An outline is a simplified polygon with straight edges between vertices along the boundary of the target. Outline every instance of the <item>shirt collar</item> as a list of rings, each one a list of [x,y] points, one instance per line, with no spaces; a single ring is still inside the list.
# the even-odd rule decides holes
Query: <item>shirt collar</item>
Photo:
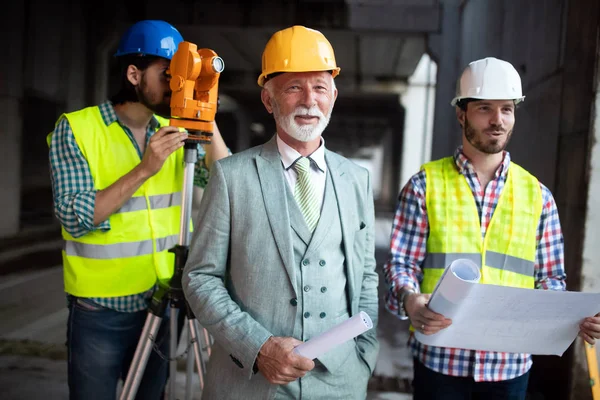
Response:
[[[470,172],[475,171],[471,162],[466,156],[463,151],[463,147],[459,146],[455,151],[454,156],[455,163],[459,172],[464,175]],[[510,162],[510,155],[508,151],[503,151],[503,159],[497,170],[495,172],[495,178],[502,176],[506,176]]]
[[[286,143],[277,135],[276,139],[279,152],[281,156],[282,164],[286,170],[293,166],[293,165],[302,155]],[[325,146],[324,145],[324,140],[325,139],[321,138],[321,142],[319,148],[311,154],[308,157],[312,165],[322,172],[326,172],[326,165],[324,153]]]
[[[99,105],[100,112],[103,120],[107,127],[114,122],[120,122],[116,113],[113,105],[111,101],[107,101]],[[157,119],[156,119],[154,115],[150,121],[149,125],[152,130],[156,130],[160,125]]]

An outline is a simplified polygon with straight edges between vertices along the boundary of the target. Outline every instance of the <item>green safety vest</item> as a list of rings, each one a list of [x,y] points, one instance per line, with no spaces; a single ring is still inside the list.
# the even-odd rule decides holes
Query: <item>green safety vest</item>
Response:
[[[420,287],[423,293],[431,293],[446,267],[455,260],[464,258],[474,261],[481,269],[481,283],[526,288],[534,288],[534,270],[537,242],[537,232],[543,204],[541,188],[538,180],[524,169],[513,162],[510,163],[506,182],[484,237],[482,238],[480,221],[475,201],[466,179],[457,169],[453,158],[449,157],[425,164],[423,168],[426,174],[426,205],[430,231],[427,241],[427,254],[423,267],[423,280]]]
[[[184,149],[180,148],[168,157],[159,172],[146,181],[122,207],[109,217],[111,229],[107,231],[92,231],[78,238],[73,237],[63,228],[62,233],[65,243],[63,254],[65,292],[82,297],[112,297],[136,294],[150,289],[159,280],[167,280],[173,275],[174,255],[169,251],[179,240],[182,188],[184,172]],[[82,110],[62,115],[68,119],[79,148],[89,165],[95,189],[102,190],[110,186],[140,163],[140,158],[130,139],[116,121],[106,127],[98,107],[89,107]],[[170,124],[167,119],[155,116],[161,127]],[[47,138],[50,144],[51,133]]]

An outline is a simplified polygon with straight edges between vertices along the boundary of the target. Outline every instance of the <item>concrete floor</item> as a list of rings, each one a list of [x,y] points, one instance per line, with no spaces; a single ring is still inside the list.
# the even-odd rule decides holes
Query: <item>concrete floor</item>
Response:
[[[62,270],[59,266],[17,274],[5,275],[0,281],[0,374],[0,397],[4,400],[26,399],[31,400],[68,399],[64,340],[65,342],[67,313],[62,281]],[[407,325],[396,319],[384,310],[381,304],[378,332],[381,343],[381,351],[374,377],[370,385],[374,390],[369,391],[368,400],[392,400],[409,399],[413,396],[398,391],[403,391],[412,374],[412,362],[405,344],[408,333]],[[182,371],[177,378],[177,398],[184,398],[185,375]],[[193,386],[199,392],[199,387],[196,376]],[[383,299],[383,280],[381,280],[380,294]],[[200,394],[196,393],[194,397],[200,399]]]
[[[66,373],[66,363],[62,360],[52,360],[38,357],[20,356],[0,356],[0,391],[2,400],[41,400],[68,399],[68,391]],[[366,400],[411,400],[412,395],[394,392],[380,392],[370,391]],[[185,396],[185,373],[178,373],[176,389],[176,398],[182,400]],[[193,400],[201,400],[197,377],[192,382],[194,391]]]

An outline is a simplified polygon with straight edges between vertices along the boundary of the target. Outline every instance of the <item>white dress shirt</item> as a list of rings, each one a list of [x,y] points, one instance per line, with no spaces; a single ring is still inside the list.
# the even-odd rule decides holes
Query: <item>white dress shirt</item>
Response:
[[[321,137],[321,143],[318,149],[308,156],[310,163],[311,179],[315,187],[320,201],[319,203],[322,208],[325,187],[327,167],[324,156],[324,139]],[[284,170],[284,174],[291,190],[292,194],[294,194],[297,178],[297,173],[293,167],[296,160],[303,156],[287,144],[277,135],[277,144]]]

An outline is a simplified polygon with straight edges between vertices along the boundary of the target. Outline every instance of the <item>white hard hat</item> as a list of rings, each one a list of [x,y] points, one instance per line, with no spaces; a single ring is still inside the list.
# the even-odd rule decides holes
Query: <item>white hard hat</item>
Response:
[[[456,96],[451,102],[451,106],[456,106],[457,102],[465,98],[492,100],[514,100],[515,104],[524,100],[525,96],[523,96],[520,76],[514,67],[508,62],[491,57],[487,57],[470,63],[463,72],[460,79],[457,83]]]

